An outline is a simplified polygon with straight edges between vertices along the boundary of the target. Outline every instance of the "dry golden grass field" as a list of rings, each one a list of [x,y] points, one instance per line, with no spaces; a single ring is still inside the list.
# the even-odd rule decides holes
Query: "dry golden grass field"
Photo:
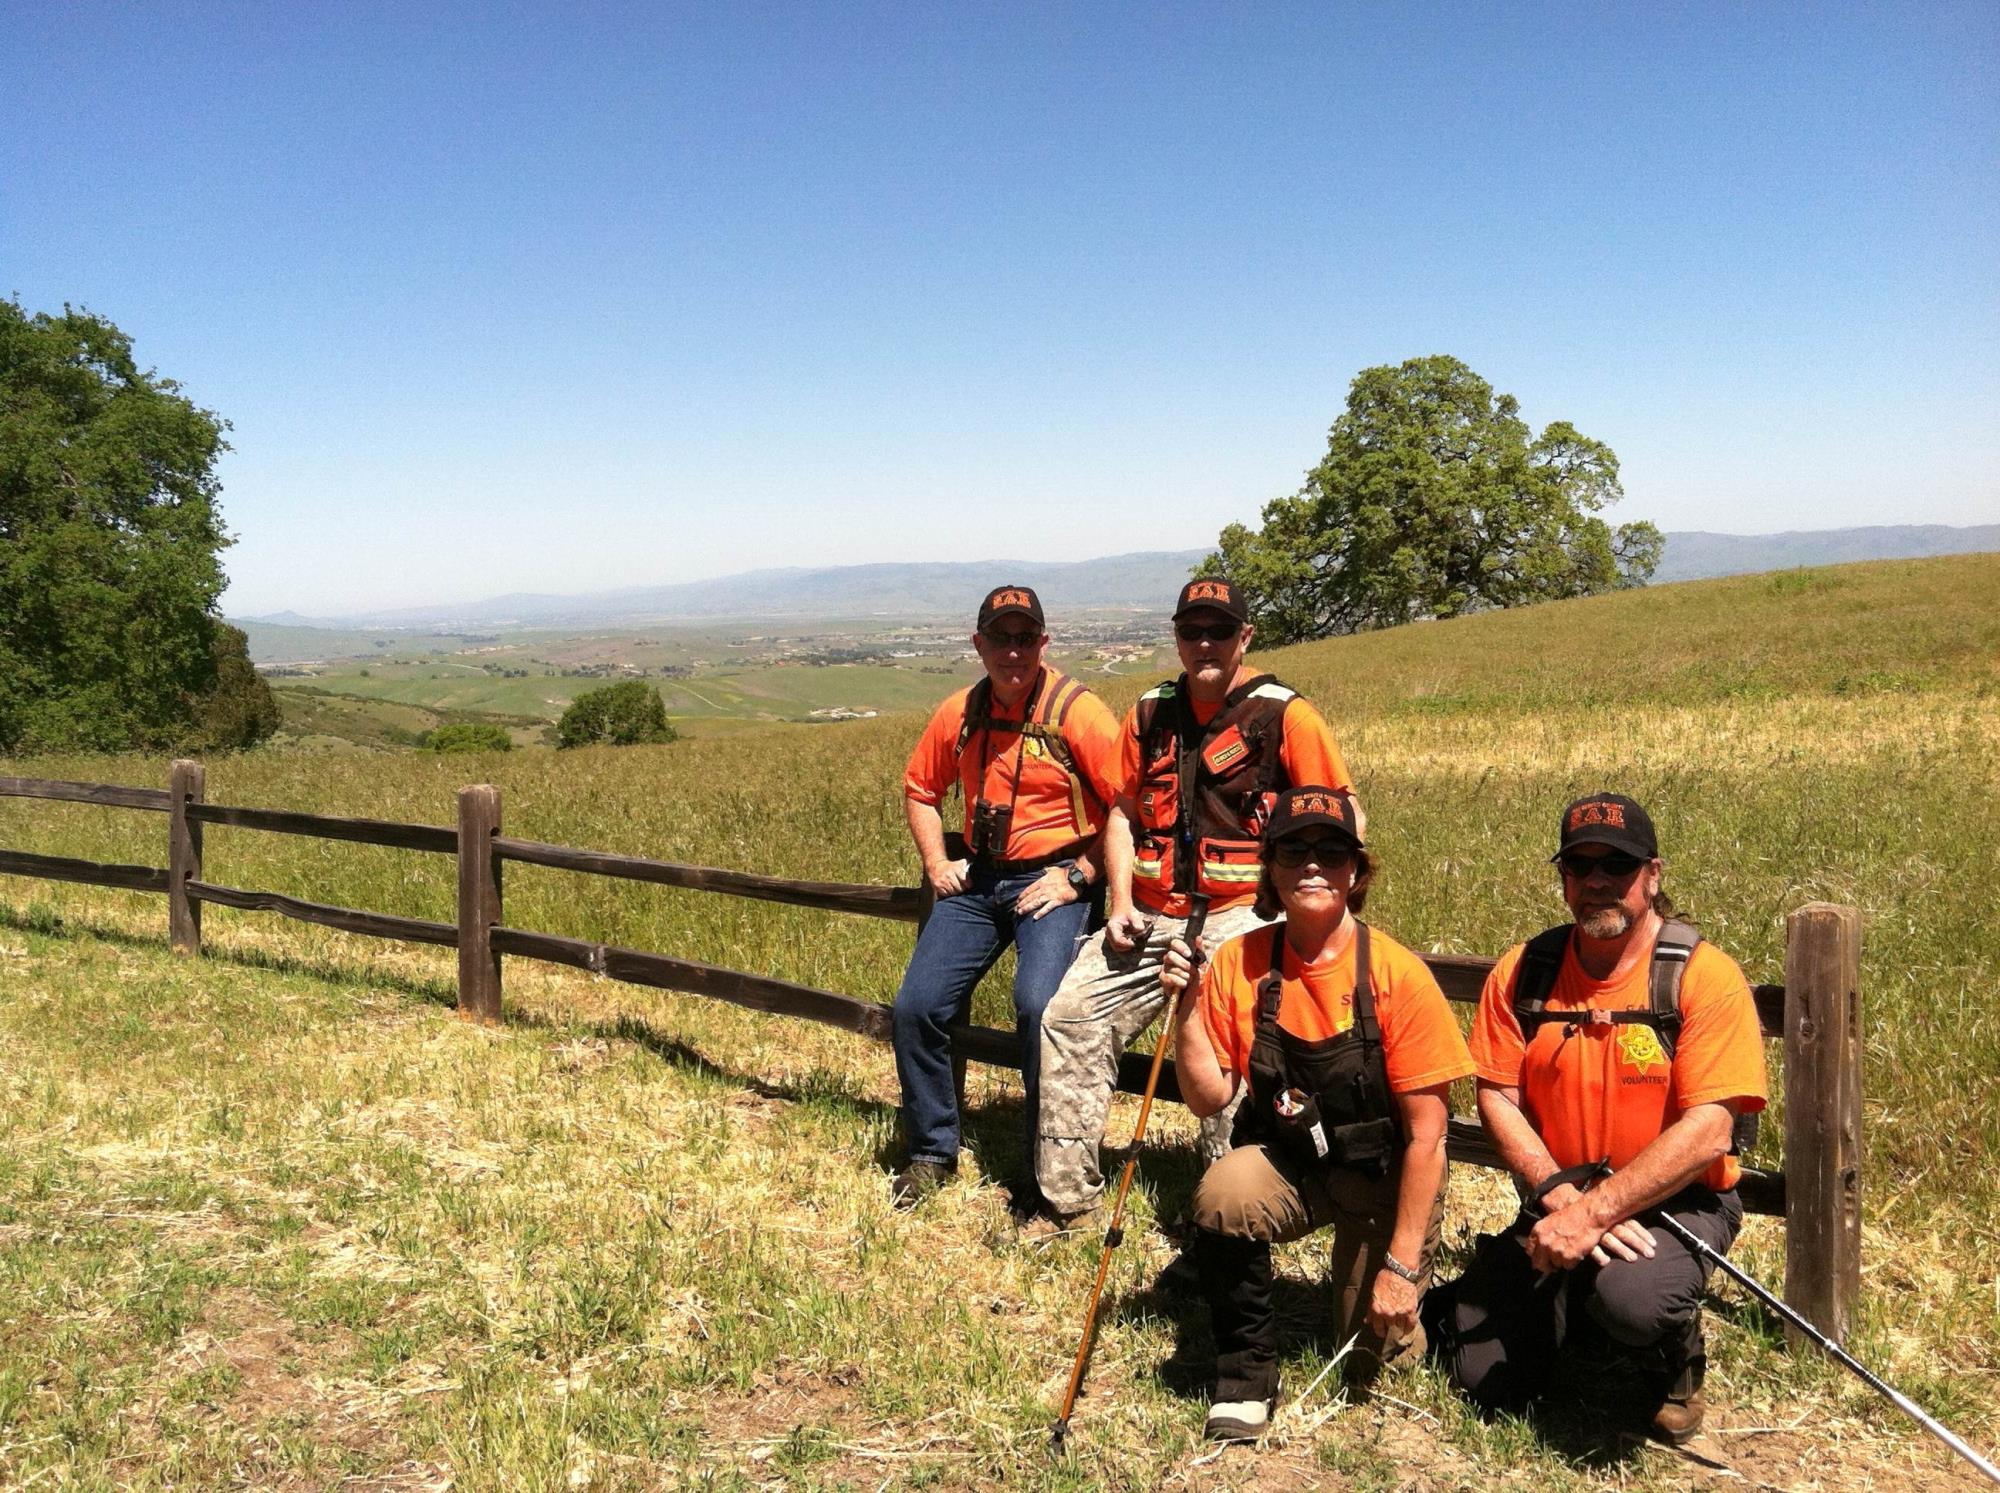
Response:
[[[1959,1464],[1837,1368],[1786,1354],[1770,1320],[1728,1285],[1710,1299],[1711,1431],[1684,1454],[1638,1443],[1578,1383],[1536,1418],[1481,1425],[1426,1367],[1401,1371],[1360,1403],[1338,1394],[1321,1291],[1325,1239],[1285,1249],[1288,1401],[1269,1445],[1217,1453],[1200,1440],[1207,1344],[1200,1306],[1153,1283],[1174,1249],[1160,1229],[1192,1189],[1191,1123],[1175,1106],[1157,1118],[1069,1458],[1044,1450],[1097,1252],[1094,1240],[1021,1241],[995,1184],[1020,1165],[1018,1084],[976,1067],[962,1180],[912,1215],[887,1206],[897,1095],[888,1050],[845,1034],[510,959],[507,1022],[478,1028],[453,1013],[451,955],[210,907],[202,960],[167,953],[161,898],[0,877],[0,1486],[87,1488],[1573,1488],[1971,1486]],[[1781,978],[1783,914],[1815,898],[1864,910],[1866,1237],[1857,1352],[1981,1445],[2000,1439],[2000,814],[2000,556],[1980,556],[1701,582],[1304,646],[1266,660],[1333,719],[1366,797],[1386,872],[1371,916],[1413,947],[1491,953],[1560,916],[1546,860],[1555,812],[1572,793],[1612,785],[1653,807],[1677,900],[1758,979]],[[830,880],[910,882],[896,786],[917,716],[629,749],[492,756],[252,754],[209,762],[210,800],[447,824],[460,783],[499,783],[508,833],[594,848]],[[510,867],[509,924],[654,949],[885,1001],[909,952],[908,926]],[[448,920],[454,877],[449,858],[210,827],[206,877],[328,902]],[[0,799],[0,846],[163,865],[164,816]],[[1498,1174],[1456,1170],[1447,1229],[1453,1256],[1510,1210]],[[0,773],[165,785],[164,761],[93,758],[0,763]],[[1736,1258],[1769,1281],[1782,1276],[1782,1226],[1753,1219]],[[998,979],[976,1014],[998,1021]]]

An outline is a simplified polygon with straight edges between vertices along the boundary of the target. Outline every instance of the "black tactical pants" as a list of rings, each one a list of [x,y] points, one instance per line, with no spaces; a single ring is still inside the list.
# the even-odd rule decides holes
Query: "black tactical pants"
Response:
[[[1518,1411],[1546,1389],[1566,1341],[1590,1330],[1629,1354],[1639,1370],[1671,1379],[1700,1348],[1700,1302],[1710,1267],[1658,1222],[1658,1211],[1667,1211],[1718,1253],[1725,1253],[1740,1230],[1743,1210],[1734,1190],[1719,1194],[1696,1185],[1637,1217],[1654,1235],[1655,1257],[1598,1266],[1588,1261],[1568,1271],[1542,1275],[1531,1264],[1524,1244],[1536,1221],[1523,1211],[1503,1234],[1483,1236],[1463,1277],[1432,1291],[1424,1311],[1432,1345],[1463,1392],[1486,1413]]]

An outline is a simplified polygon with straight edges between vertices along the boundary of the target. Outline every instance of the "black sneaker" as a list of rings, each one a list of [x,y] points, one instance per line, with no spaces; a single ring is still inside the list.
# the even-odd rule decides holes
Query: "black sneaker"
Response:
[[[926,1160],[918,1160],[910,1163],[892,1179],[891,1198],[893,1206],[899,1210],[912,1209],[929,1196],[944,1186],[955,1176],[956,1165]]]

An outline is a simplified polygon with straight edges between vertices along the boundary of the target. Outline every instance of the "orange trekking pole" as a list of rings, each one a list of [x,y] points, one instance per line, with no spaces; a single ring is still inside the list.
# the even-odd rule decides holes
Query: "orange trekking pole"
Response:
[[[1050,1450],[1058,1454],[1063,1450],[1069,1431],[1070,1417],[1082,1383],[1094,1339],[1096,1319],[1114,1250],[1123,1242],[1123,1213],[1167,1048],[1178,1029],[1182,1006],[1194,989],[1203,957],[1200,939],[1209,908],[1209,897],[1198,892],[1190,896],[1190,912],[1182,936],[1192,952],[1189,982],[1170,1006],[1155,1048],[1137,1122],[1115,1198],[1085,1318],[1083,1330],[1058,1419],[1051,1428]]]

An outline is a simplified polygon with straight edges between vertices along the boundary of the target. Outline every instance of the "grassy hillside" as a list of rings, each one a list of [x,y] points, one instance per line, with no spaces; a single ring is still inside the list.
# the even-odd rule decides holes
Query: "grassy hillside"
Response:
[[[997,1189],[966,1184],[913,1220],[888,1212],[879,1167],[893,1157],[894,1076],[886,1051],[843,1035],[509,962],[519,1020],[493,1035],[458,1026],[443,1009],[450,958],[210,908],[211,960],[191,968],[160,953],[161,905],[134,895],[0,879],[0,1280],[0,1483],[44,1472],[90,1484],[205,1480],[203,1469],[244,1465],[269,1482],[454,1475],[460,1486],[988,1486],[1302,1485],[1336,1476],[1365,1485],[1683,1486],[1701,1467],[1570,1425],[1468,1422],[1425,1370],[1392,1382],[1389,1399],[1328,1416],[1324,1387],[1289,1415],[1282,1446],[1199,1466],[1200,1313],[1145,1286],[1171,1249],[1146,1229],[1123,1251],[1078,1463],[1049,1467],[1039,1449],[1095,1254],[1083,1244],[1025,1248],[1000,1223]],[[2000,882],[1999,556],[1697,583],[1283,650],[1266,662],[1323,703],[1359,776],[1387,872],[1370,912],[1414,946],[1490,952],[1561,915],[1547,858],[1556,809],[1572,794],[1610,784],[1648,801],[1661,825],[1673,893],[1756,978],[1779,978],[1784,913],[1817,897],[1865,909],[1867,1270],[1860,1347],[1894,1379],[1991,1444],[2000,1361],[1999,941],[1991,889]],[[446,823],[458,783],[499,782],[511,834],[832,880],[910,880],[895,788],[916,716],[640,749],[358,761],[255,754],[210,763],[211,799]],[[510,867],[509,923],[649,947],[886,1000],[908,953],[907,928]],[[1704,1450],[1754,1484],[1824,1482],[1835,1429],[1843,1482],[1949,1482],[1947,1467],[1846,1379],[1773,1350],[1769,1325],[1726,1290],[1714,1316],[1719,1421],[1778,1433],[1711,1437]],[[210,879],[425,917],[452,915],[448,859],[210,828]],[[160,864],[160,817],[0,800],[0,845]],[[990,1178],[1019,1165],[1014,1086],[979,1073],[970,1166]],[[1193,1171],[1178,1110],[1145,1176],[1142,1222],[1185,1201]],[[1452,1248],[1505,1215],[1498,1179],[1463,1170],[1452,1183]],[[0,765],[0,771],[163,784],[164,762],[73,758]],[[1753,1220],[1739,1253],[1771,1280],[1781,1275],[1781,1230]],[[1307,1315],[1286,1372],[1303,1391],[1330,1351]],[[1302,1311],[1325,1254],[1304,1244],[1284,1258]]]

